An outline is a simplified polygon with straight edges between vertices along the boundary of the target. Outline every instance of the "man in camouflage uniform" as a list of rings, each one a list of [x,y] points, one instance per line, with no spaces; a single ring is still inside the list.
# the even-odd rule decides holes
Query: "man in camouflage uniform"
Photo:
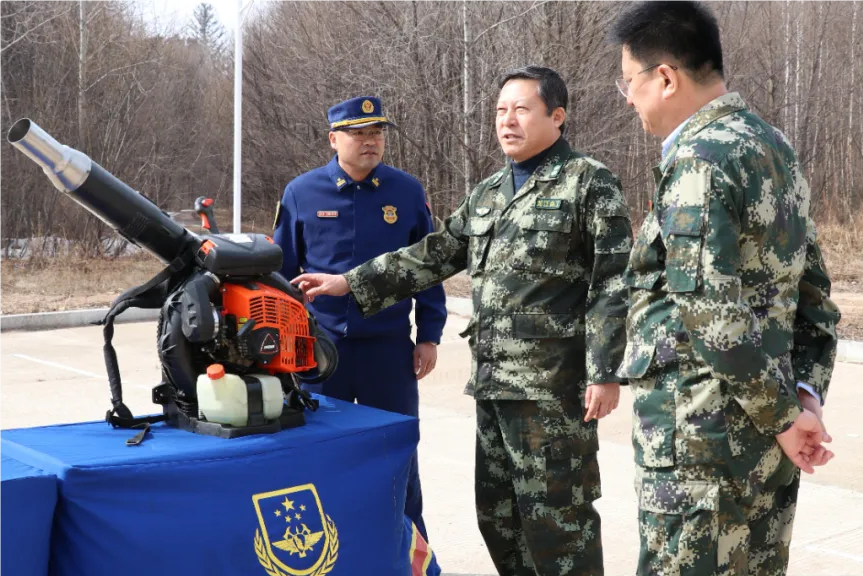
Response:
[[[809,191],[794,153],[784,136],[749,110],[739,94],[725,92],[718,26],[706,7],[690,2],[648,2],[628,8],[614,25],[612,37],[622,48],[623,75],[617,86],[640,115],[645,131],[665,139],[661,164],[654,170],[656,189],[632,251],[626,282],[631,287],[626,357],[617,375],[628,380],[634,395],[633,440],[637,470],[641,548],[638,569],[642,575],[776,575],[785,573],[801,468],[810,473],[833,456],[820,443],[829,438],[818,420],[835,359],[837,310],[829,299],[830,283],[814,236]]]
[[[568,98],[565,82],[552,70],[530,66],[504,75],[497,106],[497,132],[501,147],[512,162],[473,189],[441,229],[413,246],[378,257],[342,276],[304,275],[294,279],[310,298],[322,294],[338,295],[351,291],[364,314],[372,314],[466,269],[472,280],[474,313],[466,331],[473,358],[472,374],[466,391],[476,398],[477,426],[475,493],[479,527],[495,565],[501,575],[602,575],[600,518],[592,502],[600,497],[597,421],[618,405],[619,381],[613,373],[623,359],[626,294],[622,279],[631,245],[631,226],[618,179],[600,163],[571,149],[561,135]]]

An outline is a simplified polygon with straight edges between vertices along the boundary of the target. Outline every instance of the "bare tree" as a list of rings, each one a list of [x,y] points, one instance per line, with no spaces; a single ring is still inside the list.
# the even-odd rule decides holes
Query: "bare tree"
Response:
[[[244,27],[243,176],[244,224],[266,230],[285,184],[296,175],[329,161],[326,108],[356,95],[379,95],[399,128],[388,135],[386,161],[417,176],[423,182],[438,223],[460,202],[469,187],[498,169],[504,161],[494,131],[497,78],[507,68],[533,63],[556,68],[567,81],[570,93],[565,136],[574,147],[603,161],[620,176],[636,220],[644,213],[653,185],[648,166],[658,163],[660,143],[645,133],[612,84],[619,73],[619,51],[605,42],[607,28],[624,5],[619,3],[534,1],[530,2],[264,2]],[[57,3],[30,1],[0,2],[0,93],[4,128],[20,116],[29,116],[67,143],[81,149],[167,210],[189,208],[197,194],[214,195],[218,206],[230,207],[231,157],[232,53],[223,49],[225,34],[211,6],[201,3],[182,35],[155,29],[124,2]],[[863,178],[861,92],[855,84],[863,76],[858,2],[742,2],[712,4],[722,27],[727,82],[755,111],[791,137],[809,180],[817,218],[845,222],[863,206],[863,192],[854,188]],[[94,252],[109,233],[100,222],[71,207],[25,160],[2,146],[2,238],[59,237],[75,239]]]

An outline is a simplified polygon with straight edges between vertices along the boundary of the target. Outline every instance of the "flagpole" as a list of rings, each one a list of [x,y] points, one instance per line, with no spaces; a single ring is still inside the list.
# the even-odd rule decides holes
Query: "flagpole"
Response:
[[[237,22],[235,34],[234,71],[234,158],[233,163],[234,171],[233,194],[233,233],[241,233],[241,164],[242,160],[241,149],[242,123],[242,15],[242,0],[237,1]]]

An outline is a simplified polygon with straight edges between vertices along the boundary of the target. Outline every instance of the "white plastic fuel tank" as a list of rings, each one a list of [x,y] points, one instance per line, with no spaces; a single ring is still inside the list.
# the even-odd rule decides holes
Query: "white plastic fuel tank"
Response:
[[[248,425],[248,398],[247,385],[240,376],[233,374],[226,374],[222,364],[212,364],[207,369],[207,374],[199,375],[196,385],[199,409],[207,421],[240,427]],[[264,414],[267,420],[278,419],[282,412],[284,398],[280,381],[276,377],[264,374],[252,374],[248,376],[258,379],[261,383]]]

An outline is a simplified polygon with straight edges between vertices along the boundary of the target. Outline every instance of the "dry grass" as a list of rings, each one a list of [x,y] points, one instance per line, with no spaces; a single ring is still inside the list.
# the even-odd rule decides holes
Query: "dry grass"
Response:
[[[833,298],[842,313],[842,318],[837,328],[840,338],[863,341],[863,213],[858,213],[842,223],[834,219],[827,219],[818,226],[819,242],[833,285]]]
[[[818,228],[818,238],[835,290],[841,292],[863,292],[863,213],[859,213],[847,222],[841,223],[832,218],[820,224]]]
[[[143,283],[153,276],[162,268],[163,264],[147,253],[119,259],[102,259],[73,257],[17,261],[3,260],[0,264],[0,302],[3,314],[12,314],[106,307],[124,290]]]
[[[105,307],[125,289],[145,282],[162,268],[162,264],[150,255],[143,253],[135,256],[118,259],[73,257],[48,259],[39,258],[28,261],[3,260],[0,264],[0,299],[3,314],[11,314]],[[841,338],[863,340],[863,214],[859,214],[851,223],[840,224],[830,220],[819,225],[819,237],[826,263],[834,284],[834,298],[844,316],[838,328]],[[462,273],[444,282],[447,295],[459,297],[470,297],[470,279]],[[263,215],[252,224],[244,225],[244,230],[269,233],[272,222],[263,223]],[[229,231],[231,227],[230,214],[220,211],[218,216],[223,230]],[[197,217],[191,214],[190,228]]]

